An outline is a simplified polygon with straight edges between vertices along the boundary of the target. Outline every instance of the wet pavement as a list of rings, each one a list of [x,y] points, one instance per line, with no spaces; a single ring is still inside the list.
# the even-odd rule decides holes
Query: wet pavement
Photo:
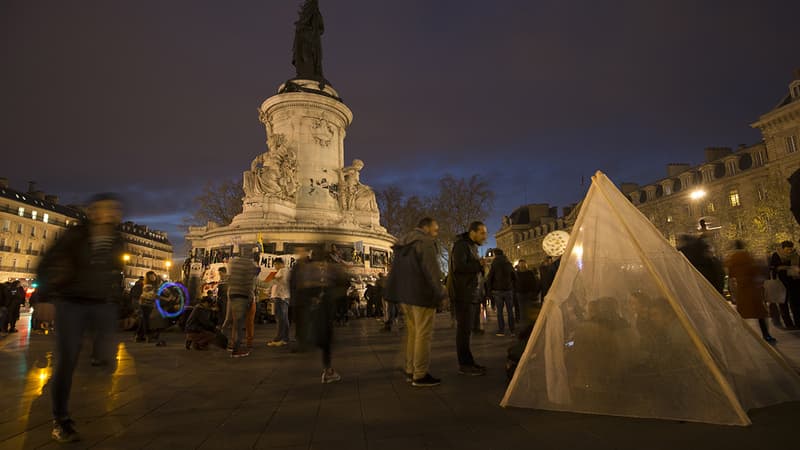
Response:
[[[256,325],[256,345],[249,358],[231,359],[225,350],[186,351],[181,333],[167,333],[167,347],[133,342],[131,333],[119,333],[118,365],[114,370],[92,367],[89,360],[90,341],[86,341],[74,382],[71,410],[83,440],[65,448],[126,449],[378,449],[382,450],[403,449],[660,449],[691,448],[772,449],[795,444],[800,403],[790,403],[749,412],[754,425],[745,428],[505,408],[498,407],[506,386],[504,368],[506,349],[514,338],[493,336],[493,322],[486,325],[487,333],[473,338],[473,350],[479,363],[489,366],[487,377],[457,376],[455,356],[455,331],[447,314],[437,316],[431,372],[444,380],[441,386],[421,389],[409,387],[401,373],[401,331],[381,332],[382,324],[373,319],[357,319],[337,329],[333,362],[344,378],[341,383],[321,385],[319,352],[291,353],[288,348],[268,348],[264,342],[275,333],[275,324]],[[29,316],[23,316],[18,332],[0,340],[0,449],[56,448],[61,446],[52,442],[48,382],[52,368],[53,335],[28,334]],[[779,349],[787,355],[794,366],[800,368],[800,333],[774,330]]]

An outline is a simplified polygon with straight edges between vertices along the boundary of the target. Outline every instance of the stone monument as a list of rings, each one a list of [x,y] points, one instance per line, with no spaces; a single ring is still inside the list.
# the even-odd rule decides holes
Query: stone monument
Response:
[[[380,224],[380,217],[374,190],[361,181],[360,173],[364,166],[363,160],[355,159],[349,164],[345,164],[344,143],[347,128],[353,120],[353,113],[342,101],[338,93],[323,76],[321,38],[324,27],[317,0],[306,0],[302,6],[296,26],[292,61],[296,69],[296,76],[282,84],[275,95],[264,101],[258,110],[258,116],[266,131],[266,151],[256,156],[243,176],[243,211],[228,226],[191,227],[186,239],[192,243],[193,252],[246,245],[260,240],[276,254],[289,253],[297,245],[319,246],[333,244],[357,254],[350,259],[365,261],[364,266],[368,269],[372,260],[385,262],[394,239]]]

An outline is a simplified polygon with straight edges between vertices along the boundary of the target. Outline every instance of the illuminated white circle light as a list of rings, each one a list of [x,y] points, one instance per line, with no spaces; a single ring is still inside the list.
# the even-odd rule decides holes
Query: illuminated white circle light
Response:
[[[549,256],[556,257],[563,255],[566,249],[569,238],[569,234],[567,232],[560,230],[556,230],[547,234],[543,240],[542,245],[543,249]]]

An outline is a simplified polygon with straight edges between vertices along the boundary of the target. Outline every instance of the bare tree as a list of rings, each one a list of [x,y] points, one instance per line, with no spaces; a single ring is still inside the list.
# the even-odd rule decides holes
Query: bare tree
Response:
[[[439,181],[439,191],[433,202],[435,215],[440,227],[439,237],[444,251],[448,251],[458,235],[466,231],[470,223],[474,221],[485,221],[493,209],[495,195],[487,180],[476,174],[466,178],[457,178],[448,174]]]
[[[431,214],[430,200],[416,196],[407,197],[405,193],[397,186],[391,186],[377,193],[377,198],[381,212],[381,222],[390,234],[399,237],[413,229],[421,218]]]
[[[224,226],[230,224],[235,216],[242,212],[242,199],[244,195],[241,182],[237,180],[230,180],[217,183],[209,182],[204,186],[201,194],[195,198],[197,208],[192,215],[185,221],[187,225],[204,225],[210,221]]]

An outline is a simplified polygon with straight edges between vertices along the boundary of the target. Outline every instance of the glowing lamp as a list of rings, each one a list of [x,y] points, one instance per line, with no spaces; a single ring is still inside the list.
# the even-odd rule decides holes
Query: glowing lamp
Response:
[[[690,194],[690,198],[693,200],[698,200],[703,198],[707,195],[705,191],[701,189],[698,189],[693,191]]]

